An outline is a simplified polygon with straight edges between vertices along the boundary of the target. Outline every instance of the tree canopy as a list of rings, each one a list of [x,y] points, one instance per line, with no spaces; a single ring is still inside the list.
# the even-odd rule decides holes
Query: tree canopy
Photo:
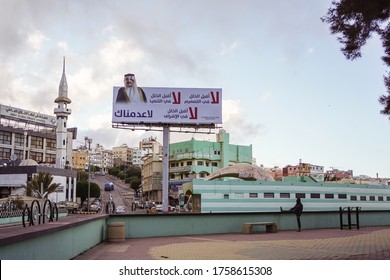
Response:
[[[77,183],[77,187],[76,196],[81,198],[81,203],[83,203],[88,197],[88,181],[80,181],[78,182]],[[101,194],[99,185],[93,182],[90,182],[90,197],[93,198],[99,198]]]
[[[390,67],[390,0],[340,0],[338,1],[333,1],[331,6],[325,16],[321,18],[323,22],[330,24],[330,30],[333,35],[339,34],[338,41],[343,45],[341,50],[347,59],[352,60],[361,57],[361,48],[366,44],[367,40],[375,33],[379,35],[384,49],[384,53],[382,59],[386,66]],[[390,75],[388,71],[384,77],[384,82],[387,89],[387,95],[381,95],[378,100],[384,107],[381,113],[390,117]]]

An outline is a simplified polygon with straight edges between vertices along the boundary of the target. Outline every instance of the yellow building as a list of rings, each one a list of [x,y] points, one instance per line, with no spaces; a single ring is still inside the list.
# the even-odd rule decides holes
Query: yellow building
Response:
[[[74,169],[83,170],[87,169],[88,167],[88,153],[87,151],[83,151],[76,150],[72,151],[72,164]]]

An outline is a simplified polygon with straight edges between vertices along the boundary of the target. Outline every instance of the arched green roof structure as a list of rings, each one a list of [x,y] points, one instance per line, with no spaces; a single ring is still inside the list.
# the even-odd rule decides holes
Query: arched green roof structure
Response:
[[[259,166],[243,163],[239,163],[234,165],[223,168],[209,175],[205,180],[213,180],[226,177],[233,177],[251,181],[259,180],[266,181],[275,181],[271,174]]]

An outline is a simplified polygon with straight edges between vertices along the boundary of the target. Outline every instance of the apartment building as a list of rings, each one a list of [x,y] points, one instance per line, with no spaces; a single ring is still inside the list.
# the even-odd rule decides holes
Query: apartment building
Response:
[[[114,166],[122,166],[122,165],[126,166],[130,166],[132,163],[132,149],[126,144],[122,144],[121,146],[117,147],[113,147],[112,151],[113,159]]]
[[[169,167],[169,195],[171,199],[176,199],[181,191],[182,184],[190,181],[196,178],[205,178],[212,173],[222,168],[239,163],[245,163],[252,164],[253,160],[252,153],[252,146],[233,145],[229,143],[229,134],[225,130],[220,130],[216,137],[216,142],[201,140],[197,140],[193,138],[191,140],[170,144]],[[161,155],[149,154],[143,158],[144,163],[142,169],[143,179],[142,181],[144,197],[159,199],[162,197],[162,174],[163,164]]]

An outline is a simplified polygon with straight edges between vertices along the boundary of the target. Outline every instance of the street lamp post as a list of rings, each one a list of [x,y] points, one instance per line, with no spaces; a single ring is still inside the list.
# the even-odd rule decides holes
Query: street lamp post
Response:
[[[23,150],[23,160],[25,160],[27,158],[26,155],[27,137],[28,134],[27,131],[24,131],[24,135]]]
[[[90,167],[91,163],[90,158],[91,157],[90,152],[90,147],[93,139],[86,137],[84,138],[85,142],[86,140],[85,147],[87,142],[88,142],[88,194],[87,209],[88,213],[90,210]]]

